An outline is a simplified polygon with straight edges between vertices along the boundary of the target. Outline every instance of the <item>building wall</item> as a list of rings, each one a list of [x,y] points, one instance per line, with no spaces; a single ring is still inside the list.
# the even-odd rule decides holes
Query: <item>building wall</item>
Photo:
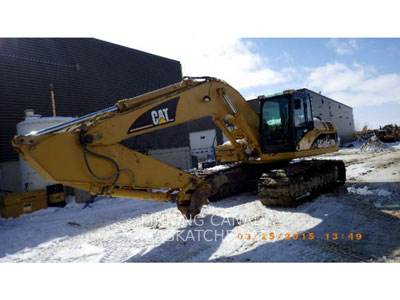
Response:
[[[34,39],[0,39],[0,103],[2,108],[0,112],[0,161],[18,160],[17,154],[10,145],[11,138],[16,134],[16,124],[24,119],[24,109],[31,108],[43,116],[51,116],[52,112],[50,93],[50,83],[54,87],[57,115],[64,116],[81,116],[111,106],[118,100],[136,96],[180,81],[182,77],[180,62],[95,39],[86,38]]]
[[[353,110],[351,107],[322,95],[309,90],[308,91],[312,97],[312,103],[313,115],[319,117],[323,120],[327,121],[331,121],[337,129],[342,144],[343,143],[353,140],[354,131],[355,131],[353,114]]]
[[[7,162],[0,162],[0,195],[3,191],[8,192],[21,192],[22,182],[21,177],[20,166],[19,161],[11,161]]]
[[[216,135],[216,129],[209,129],[200,131],[190,132],[189,137],[190,135],[190,146],[191,154],[197,157],[198,161],[209,160],[207,159],[216,160],[215,153],[217,144]]]
[[[211,117],[204,117],[187,123],[186,122],[188,132],[191,139],[191,154],[196,157],[197,157],[197,161],[207,160],[207,157],[214,156],[216,150],[216,146],[223,144],[223,134],[213,121]],[[198,144],[197,141],[194,146],[192,141],[200,136],[202,132],[204,133],[208,133],[207,137],[212,131],[213,137],[212,135],[213,142],[209,142],[209,138],[204,139],[202,143]],[[211,145],[214,144],[214,147]]]
[[[0,112],[0,158],[2,177],[4,185],[1,189],[17,191],[21,185],[19,174],[18,155],[11,146],[10,141],[16,134],[16,124],[24,120],[24,110],[30,108],[43,116],[52,116],[52,111],[50,92],[50,85],[52,85],[55,93],[56,110],[58,116],[81,116],[113,105],[119,100],[129,98],[179,82],[182,78],[181,66],[179,61],[158,56],[92,38],[51,38],[47,39],[0,38],[0,103],[2,108]],[[188,136],[185,141],[176,137],[176,143],[172,146],[170,136],[174,134],[181,135],[188,131],[183,127],[179,130],[166,133],[156,132],[150,140],[157,141],[159,146],[172,148],[189,146]],[[141,143],[142,137],[126,140],[125,145],[138,149]],[[182,153],[182,161],[186,160],[186,154]]]
[[[216,131],[216,141],[218,145],[222,144],[222,133],[216,124],[213,122],[212,117],[208,116],[186,123],[187,129],[189,133],[193,132],[197,132],[206,130],[215,129]]]
[[[192,163],[190,151],[190,147],[182,147],[178,148],[158,149],[149,150],[146,154],[156,159],[166,163],[182,170],[187,170],[192,168]]]

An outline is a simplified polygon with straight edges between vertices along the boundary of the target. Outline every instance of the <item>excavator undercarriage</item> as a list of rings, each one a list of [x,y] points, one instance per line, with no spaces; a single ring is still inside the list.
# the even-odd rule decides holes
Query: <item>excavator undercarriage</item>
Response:
[[[258,182],[258,192],[261,202],[266,206],[278,206],[293,207],[300,203],[300,201],[319,192],[324,191],[341,184],[345,183],[345,167],[343,161],[327,160],[306,160],[292,164],[282,168],[274,169],[262,174]]]
[[[294,163],[280,163],[264,165],[257,165],[235,164],[226,165],[219,168],[212,168],[195,172],[194,174],[205,181],[211,187],[206,191],[202,190],[202,194],[198,193],[192,197],[191,205],[177,205],[181,212],[188,217],[195,215],[200,211],[202,206],[208,203],[207,199],[212,202],[242,193],[250,191],[257,191],[261,201],[266,207],[294,207],[320,192],[325,191],[338,186],[344,183],[346,179],[345,166],[343,161],[337,160],[305,160]]]

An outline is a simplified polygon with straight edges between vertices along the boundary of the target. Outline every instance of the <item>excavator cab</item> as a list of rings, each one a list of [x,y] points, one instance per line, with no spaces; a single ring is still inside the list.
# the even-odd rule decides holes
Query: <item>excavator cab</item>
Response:
[[[308,131],[313,130],[314,126],[311,103],[311,99],[309,94],[301,91],[290,90],[285,92],[268,96],[263,96],[259,97],[260,103],[260,140],[261,148],[263,153],[271,153],[292,152],[297,150],[300,141]]]

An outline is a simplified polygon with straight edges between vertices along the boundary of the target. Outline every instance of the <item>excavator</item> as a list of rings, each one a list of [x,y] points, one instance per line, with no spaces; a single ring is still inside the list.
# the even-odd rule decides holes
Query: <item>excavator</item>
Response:
[[[240,93],[224,81],[213,77],[184,77],[181,82],[132,98],[118,101],[113,106],[58,125],[25,135],[15,136],[12,140],[12,145],[22,158],[45,179],[83,190],[95,195],[155,200],[161,202],[175,202],[183,215],[191,218],[200,213],[202,206],[216,200],[251,189],[256,189],[263,204],[267,206],[295,206],[303,199],[332,186],[344,183],[346,178],[344,162],[337,160],[320,160],[303,158],[339,151],[337,131],[333,125],[313,116],[310,94],[299,90],[288,90],[274,95],[258,97],[261,109],[258,113],[249,105]],[[124,140],[201,118],[210,116],[229,141],[217,147],[217,160],[222,164],[218,167],[192,172],[186,172],[123,145]]]

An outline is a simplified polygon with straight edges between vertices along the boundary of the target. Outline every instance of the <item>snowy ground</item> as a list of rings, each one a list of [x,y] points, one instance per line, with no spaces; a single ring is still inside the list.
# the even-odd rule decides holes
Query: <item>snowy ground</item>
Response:
[[[331,191],[293,209],[270,209],[263,206],[255,193],[247,193],[205,206],[196,222],[185,220],[179,213],[174,204],[115,198],[100,198],[88,208],[82,209],[83,205],[75,203],[73,197],[68,197],[68,205],[64,208],[50,208],[13,219],[0,219],[0,262],[157,262],[161,261],[184,262],[264,262],[377,261],[400,261],[400,144],[392,144],[392,152],[373,154],[358,154],[358,148],[345,149],[324,158],[345,160],[348,180],[345,186],[335,191]]]

